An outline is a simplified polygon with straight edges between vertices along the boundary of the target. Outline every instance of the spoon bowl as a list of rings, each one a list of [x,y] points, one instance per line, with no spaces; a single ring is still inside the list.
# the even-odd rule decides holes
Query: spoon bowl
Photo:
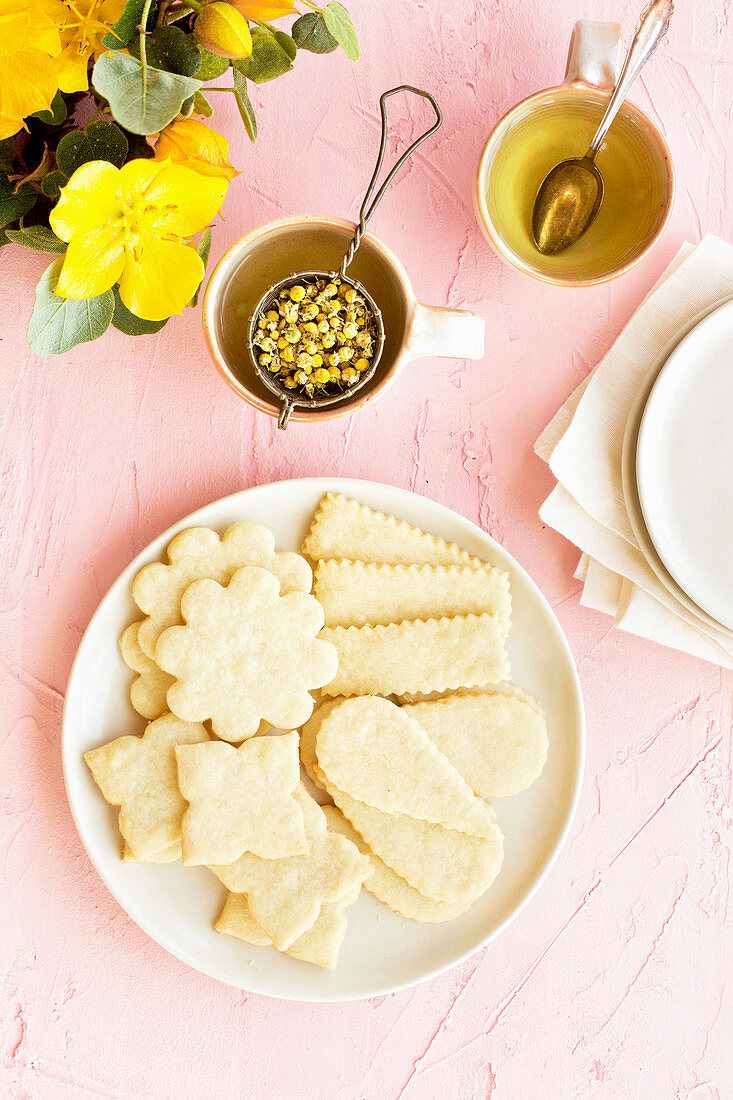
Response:
[[[589,229],[600,209],[604,192],[603,177],[592,159],[587,157],[566,160],[557,165],[548,173],[540,187],[533,207],[532,226],[533,236],[538,249],[545,255],[552,255],[563,251],[577,240]]]

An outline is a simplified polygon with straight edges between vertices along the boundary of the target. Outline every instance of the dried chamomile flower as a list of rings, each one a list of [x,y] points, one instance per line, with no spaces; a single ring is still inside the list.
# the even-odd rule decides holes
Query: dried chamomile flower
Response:
[[[258,363],[279,380],[286,389],[298,391],[309,397],[319,395],[335,395],[354,385],[372,365],[376,347],[376,319],[366,299],[348,282],[338,277],[317,276],[303,279],[288,288],[281,290],[269,309],[258,317],[252,343],[258,348]]]

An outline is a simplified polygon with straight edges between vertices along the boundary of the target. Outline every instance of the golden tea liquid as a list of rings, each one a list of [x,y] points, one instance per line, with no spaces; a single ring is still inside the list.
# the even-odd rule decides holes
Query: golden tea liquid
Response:
[[[620,268],[640,253],[654,236],[666,213],[670,184],[667,162],[661,147],[641,128],[636,110],[624,104],[595,160],[605,182],[604,199],[596,221],[579,241],[564,252],[554,256],[543,256],[534,245],[531,227],[534,200],[545,175],[560,161],[585,154],[605,108],[606,98],[583,91],[560,92],[551,90],[518,110],[500,137],[489,173],[486,200],[495,229],[517,256],[542,274],[568,280],[596,279]]]

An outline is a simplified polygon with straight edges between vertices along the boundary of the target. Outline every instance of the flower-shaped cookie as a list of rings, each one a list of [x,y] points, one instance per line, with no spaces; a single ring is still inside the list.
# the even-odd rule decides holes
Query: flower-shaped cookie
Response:
[[[335,676],[338,660],[335,647],[316,637],[324,622],[323,611],[314,597],[297,591],[281,596],[278,579],[266,570],[249,566],[236,572],[226,588],[211,579],[197,581],[187,589],[181,601],[181,612],[187,625],[171,627],[162,633],[155,648],[157,665],[177,679],[168,692],[168,704],[173,713],[187,721],[211,720],[214,733],[224,740],[237,743],[255,734],[262,718],[276,728],[291,729],[302,725],[312,714],[313,700],[308,691],[325,685]]]
[[[137,575],[133,583],[133,597],[140,608],[148,617],[139,627],[138,643],[146,655],[154,659],[157,639],[163,630],[181,622],[180,606],[183,593],[196,580],[207,578],[226,584],[236,570],[246,566],[258,566],[269,570],[278,578],[282,595],[292,591],[310,592],[313,576],[308,563],[298,554],[291,552],[275,552],[274,535],[262,525],[241,522],[230,526],[222,538],[213,530],[203,527],[192,528],[181,531],[170,542],[167,552],[169,564],[157,562],[145,566]]]
[[[168,688],[173,684],[173,678],[159,668],[155,661],[145,654],[138,643],[138,629],[143,624],[139,621],[129,625],[122,634],[120,640],[120,651],[126,665],[138,675],[132,683],[130,690],[131,703],[135,710],[144,717],[151,720],[157,718],[168,711],[166,696]]]
[[[183,722],[171,714],[166,714],[148,725],[142,737],[127,735],[86,753],[84,758],[108,803],[120,806],[119,827],[125,842],[124,859],[150,862],[167,862],[181,856],[181,821],[186,805],[179,791],[175,752],[175,745],[191,745],[209,741],[209,735],[202,725]]]

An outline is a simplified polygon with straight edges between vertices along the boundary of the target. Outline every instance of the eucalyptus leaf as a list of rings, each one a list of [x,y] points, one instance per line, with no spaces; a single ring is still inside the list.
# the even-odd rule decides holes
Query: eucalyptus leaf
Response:
[[[147,335],[157,333],[167,322],[168,318],[158,321],[151,321],[140,318],[129,310],[122,301],[119,295],[119,291],[117,287],[113,288],[114,301],[114,310],[112,318],[112,325],[120,331],[129,336]]]
[[[250,58],[237,60],[232,62],[234,68],[247,78],[258,84],[267,82],[282,75],[293,67],[290,55],[277,40],[274,34],[265,28],[255,28],[252,32],[252,54]]]
[[[178,26],[163,25],[155,28],[152,34],[152,38],[158,57],[164,68],[178,74],[190,77],[195,75],[200,67],[201,60],[198,48],[192,36],[184,33]]]
[[[357,35],[350,16],[344,6],[335,0],[331,0],[323,11],[323,16],[327,29],[341,46],[349,60],[354,61],[358,60],[360,53]]]
[[[60,257],[46,269],[36,288],[34,308],[28,326],[28,341],[37,355],[63,354],[78,344],[96,339],[105,332],[111,323],[114,311],[114,295],[110,289],[98,297],[80,301],[59,297],[54,292],[64,259]]]
[[[230,62],[228,58],[217,55],[199,44],[198,49],[201,59],[201,63],[197,72],[193,74],[198,79],[202,81],[208,81],[222,75],[228,69]]]
[[[67,105],[58,89],[51,102],[50,109],[37,112],[32,116],[47,125],[57,126],[64,122],[67,117]]]
[[[184,119],[190,118],[193,113],[195,104],[195,94],[190,96],[183,102],[180,112]]]
[[[212,238],[211,228],[207,227],[203,232],[199,241],[196,247],[197,252],[203,263],[205,271],[208,260]],[[201,284],[196,290],[190,303],[191,308],[197,305]]]
[[[291,29],[293,38],[299,48],[318,54],[324,54],[332,52],[338,48],[338,42],[330,33],[324,21],[322,13],[315,13],[311,12],[304,15],[295,21]]]
[[[249,98],[246,79],[237,69],[233,67],[233,77],[235,98],[244,126],[251,141],[255,142],[257,135],[257,123],[253,107]]]
[[[121,16],[109,31],[102,37],[102,44],[109,49],[121,49],[127,46],[137,33],[137,29],[141,22],[146,0],[128,0]],[[150,29],[154,25],[157,14],[156,5],[152,5],[148,16],[146,29]]]
[[[197,91],[194,96],[193,113],[197,115],[209,118],[213,115],[213,107],[202,91]]]
[[[200,80],[148,67],[144,80],[140,61],[131,56],[115,52],[103,55],[96,63],[92,76],[92,82],[96,91],[108,101],[115,120],[124,128],[136,134],[150,134],[159,132],[178,114],[184,101],[201,87]]]
[[[42,225],[21,226],[15,230],[5,230],[9,240],[32,250],[44,253],[62,254],[66,251],[67,245],[55,235],[49,227]]]
[[[13,186],[6,175],[0,175],[0,228],[12,224],[28,212],[35,204],[37,197],[35,190],[28,185],[22,185],[14,195]]]

